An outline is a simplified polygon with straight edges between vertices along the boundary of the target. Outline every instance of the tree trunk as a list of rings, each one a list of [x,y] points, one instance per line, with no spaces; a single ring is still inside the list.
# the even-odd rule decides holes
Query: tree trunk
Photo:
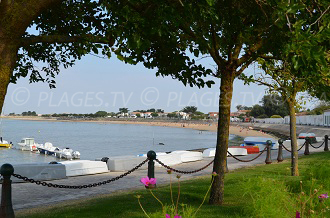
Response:
[[[299,176],[298,163],[298,150],[296,130],[296,118],[294,105],[295,99],[289,99],[288,101],[290,117],[290,129],[291,147],[291,175],[294,176]]]
[[[233,87],[234,76],[235,70],[227,70],[220,75],[222,75],[221,80],[220,90],[219,109],[218,124],[217,141],[215,158],[214,159],[213,172],[217,172],[218,176],[216,176],[212,185],[209,202],[211,204],[222,205],[224,198],[224,178],[226,170],[227,158],[228,143],[229,137],[230,113],[231,104]]]
[[[7,90],[12,74],[17,58],[17,54],[18,48],[17,46],[5,41],[0,41],[0,115],[2,112],[4,102],[7,91]]]

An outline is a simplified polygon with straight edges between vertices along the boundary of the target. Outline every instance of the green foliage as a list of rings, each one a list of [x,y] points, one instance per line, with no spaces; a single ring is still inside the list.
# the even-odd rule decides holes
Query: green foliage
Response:
[[[266,113],[265,112],[265,111],[263,107],[257,104],[253,106],[250,112],[250,115],[254,117],[258,117]]]
[[[273,115],[279,115],[282,117],[283,117],[289,114],[289,110],[287,104],[279,95],[275,94],[270,94],[272,95],[266,95],[262,98],[261,103],[262,101],[262,106],[267,116],[270,117]]]
[[[265,114],[261,114],[263,115],[258,116],[258,118],[263,119],[263,118],[267,118],[269,117]]]
[[[158,113],[153,112],[152,114],[151,112],[151,116],[154,117],[158,117]]]
[[[244,193],[251,196],[252,202],[250,202],[251,206],[245,209],[250,213],[255,215],[253,217],[266,217],[275,218],[279,217],[284,218],[290,218],[294,216],[296,209],[294,203],[295,203],[286,187],[284,182],[279,181],[276,179],[258,177],[256,178],[250,178],[244,182],[245,185],[241,187],[244,188]]]
[[[119,112],[122,113],[128,113],[129,112],[128,108],[119,108]]]
[[[37,116],[37,115],[35,111],[30,112],[32,111],[28,111],[26,112],[22,112],[22,116]]]
[[[279,115],[273,115],[269,118],[283,118]]]
[[[180,111],[182,111],[186,113],[195,114],[193,113],[197,112],[197,107],[195,106],[187,106]]]
[[[106,117],[108,114],[108,112],[104,111],[99,111],[95,113],[95,117]]]

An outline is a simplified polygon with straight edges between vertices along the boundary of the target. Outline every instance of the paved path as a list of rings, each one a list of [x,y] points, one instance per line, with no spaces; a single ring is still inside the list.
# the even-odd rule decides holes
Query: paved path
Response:
[[[32,208],[40,206],[52,205],[58,202],[61,202],[96,196],[99,195],[113,193],[119,191],[141,188],[144,187],[140,184],[139,179],[147,175],[147,170],[138,170],[129,175],[128,176],[109,184],[98,187],[83,189],[61,189],[51,188],[29,183],[16,183],[12,185],[12,194],[14,209],[17,210]],[[109,172],[109,173],[87,176],[70,177],[70,178],[61,180],[51,181],[53,183],[67,185],[81,185],[93,183],[106,180],[119,175],[123,173],[120,172]],[[253,162],[242,163],[232,158],[228,158],[228,164],[229,170],[265,163],[266,152]],[[194,170],[200,168],[210,162],[213,158],[205,158],[204,160],[200,161],[177,165],[175,167],[176,169],[185,170]],[[164,168],[160,168],[156,167],[155,171],[155,175],[158,184],[165,184],[169,183],[169,176]],[[211,174],[213,165],[212,165],[203,171],[194,174],[182,175],[182,179],[184,180],[203,175]],[[277,154],[277,150],[272,150],[272,158],[273,162],[276,162]],[[247,160],[257,156],[254,154],[253,154],[239,158]],[[310,147],[310,152],[319,152],[323,151],[323,146],[319,149],[314,149]],[[282,155],[286,158],[290,158],[290,153],[284,150]],[[304,148],[298,153],[302,155],[304,151]],[[319,143],[313,145],[319,145]]]

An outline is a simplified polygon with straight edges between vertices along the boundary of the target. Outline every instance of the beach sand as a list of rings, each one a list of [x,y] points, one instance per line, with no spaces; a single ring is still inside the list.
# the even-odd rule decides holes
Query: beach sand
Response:
[[[119,118],[115,120],[113,119],[110,120],[106,119],[84,120],[76,120],[72,119],[68,120],[58,120],[55,118],[31,117],[19,117],[15,116],[11,117],[7,116],[2,118],[23,120],[36,121],[60,122],[90,122],[101,123],[108,124],[106,123],[117,124],[135,124],[139,125],[160,126],[164,127],[183,128],[188,128],[203,131],[210,131],[217,132],[217,122],[212,122],[208,121],[204,122],[200,121],[174,121],[164,120],[166,121],[158,120],[147,121],[139,119],[123,120]],[[244,138],[250,136],[269,137],[276,138],[276,137],[260,131],[253,130],[252,125],[250,127],[242,126],[238,124],[232,124],[230,127],[230,134],[237,135]]]

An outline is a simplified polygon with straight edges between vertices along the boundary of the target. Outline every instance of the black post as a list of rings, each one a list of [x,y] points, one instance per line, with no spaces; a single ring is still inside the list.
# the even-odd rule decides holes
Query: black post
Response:
[[[325,135],[325,139],[324,143],[325,143],[324,151],[329,151],[328,142],[329,138],[328,135]]]
[[[147,157],[149,158],[148,165],[148,177],[151,178],[155,178],[154,173],[154,161],[156,158],[156,152],[155,152],[151,150],[149,152],[148,150]],[[153,188],[156,186],[154,184],[153,187],[150,186],[150,185],[145,188]]]
[[[307,137],[305,139],[305,148],[304,155],[309,155],[310,154],[309,149],[310,139],[311,138]]]
[[[14,173],[14,169],[12,165],[10,164],[3,164],[0,169],[0,173],[3,177],[2,190],[1,198],[0,217],[3,218],[14,218],[15,216],[12,206],[12,201],[11,194],[12,192],[10,176]]]
[[[277,161],[280,162],[284,161],[283,160],[283,153],[282,155],[283,151],[283,141],[284,140],[280,139],[278,141],[279,144],[278,153]]]
[[[266,142],[267,150],[267,154],[265,162],[266,164],[270,164],[272,163],[271,158],[271,150],[272,142],[271,140],[267,140]]]

